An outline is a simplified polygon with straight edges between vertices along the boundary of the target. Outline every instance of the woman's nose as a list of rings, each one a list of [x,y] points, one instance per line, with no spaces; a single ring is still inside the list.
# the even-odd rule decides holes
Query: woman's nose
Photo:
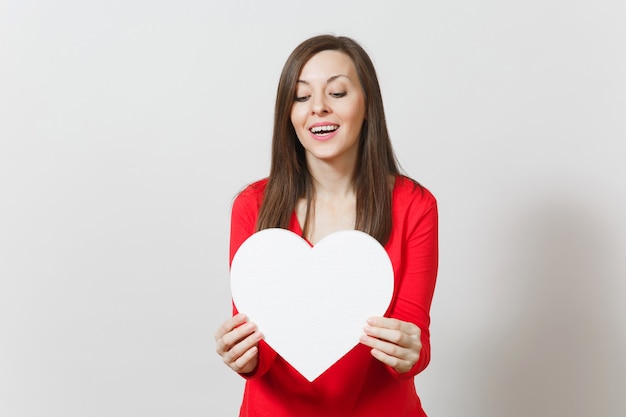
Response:
[[[315,114],[321,115],[322,114],[328,114],[330,111],[328,104],[324,95],[317,95],[313,98],[312,109],[312,113]]]

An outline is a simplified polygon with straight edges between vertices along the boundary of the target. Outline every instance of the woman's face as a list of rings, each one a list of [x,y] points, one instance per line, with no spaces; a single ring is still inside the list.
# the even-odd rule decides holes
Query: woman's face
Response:
[[[317,53],[303,67],[296,85],[295,99],[291,111],[291,122],[300,141],[306,151],[307,161],[319,160],[327,162],[341,161],[352,163],[356,161],[360,134],[365,116],[365,98],[354,64],[349,56],[339,51],[329,50]]]

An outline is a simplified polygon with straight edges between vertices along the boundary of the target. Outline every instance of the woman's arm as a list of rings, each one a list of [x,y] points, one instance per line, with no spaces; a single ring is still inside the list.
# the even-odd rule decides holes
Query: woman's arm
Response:
[[[438,263],[438,221],[436,200],[425,190],[428,204],[421,210],[414,210],[416,216],[407,223],[408,229],[403,251],[404,266],[392,312],[392,318],[370,317],[360,342],[372,348],[372,355],[385,364],[394,376],[401,379],[413,377],[424,369],[430,361],[429,314],[436,279]]]
[[[270,367],[276,357],[276,353],[263,340],[263,335],[253,322],[249,322],[245,314],[240,314],[233,304],[233,317],[225,321],[215,335],[218,354],[222,357],[226,364],[245,378],[253,378],[263,375]],[[257,215],[260,203],[259,187],[255,183],[238,195],[233,204],[231,215],[230,250],[229,264],[231,263],[236,252],[244,241],[255,232]]]

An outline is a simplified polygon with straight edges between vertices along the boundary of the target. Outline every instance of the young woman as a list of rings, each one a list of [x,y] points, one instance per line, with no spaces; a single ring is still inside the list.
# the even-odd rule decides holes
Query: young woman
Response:
[[[262,330],[240,313],[225,321],[215,335],[217,351],[227,365],[247,379],[240,415],[281,417],[336,416],[380,417],[425,416],[412,379],[426,367],[430,359],[429,312],[436,279],[438,260],[437,213],[436,200],[428,190],[400,173],[388,135],[379,85],[372,62],[362,47],[349,38],[324,35],[305,40],[291,53],[283,69],[277,93],[270,174],[268,178],[249,185],[236,199],[232,208],[230,259],[245,240],[256,231],[276,227],[294,231],[313,245],[338,230],[355,229],[369,233],[384,246],[392,262],[395,282],[393,299],[385,317],[364,317],[364,331],[359,344],[313,382],[307,381],[263,341]]]

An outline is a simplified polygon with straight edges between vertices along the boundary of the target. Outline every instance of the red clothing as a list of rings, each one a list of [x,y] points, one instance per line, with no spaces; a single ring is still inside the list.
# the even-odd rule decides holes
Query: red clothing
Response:
[[[430,192],[399,175],[394,184],[392,202],[392,232],[385,248],[393,264],[395,284],[393,299],[385,316],[415,323],[421,330],[422,349],[419,360],[409,372],[401,374],[372,357],[369,347],[359,344],[313,382],[307,381],[263,341],[259,345],[259,364],[254,372],[243,376],[247,379],[240,413],[240,417],[382,417],[425,416],[415,389],[413,377],[426,367],[430,359],[429,325],[430,321],[429,312],[435,284],[438,262],[438,221],[436,200]],[[232,208],[230,255],[231,262],[237,249],[255,230],[256,221],[267,180],[262,180],[251,185],[238,195]],[[289,227],[292,232],[303,235],[294,211]]]

